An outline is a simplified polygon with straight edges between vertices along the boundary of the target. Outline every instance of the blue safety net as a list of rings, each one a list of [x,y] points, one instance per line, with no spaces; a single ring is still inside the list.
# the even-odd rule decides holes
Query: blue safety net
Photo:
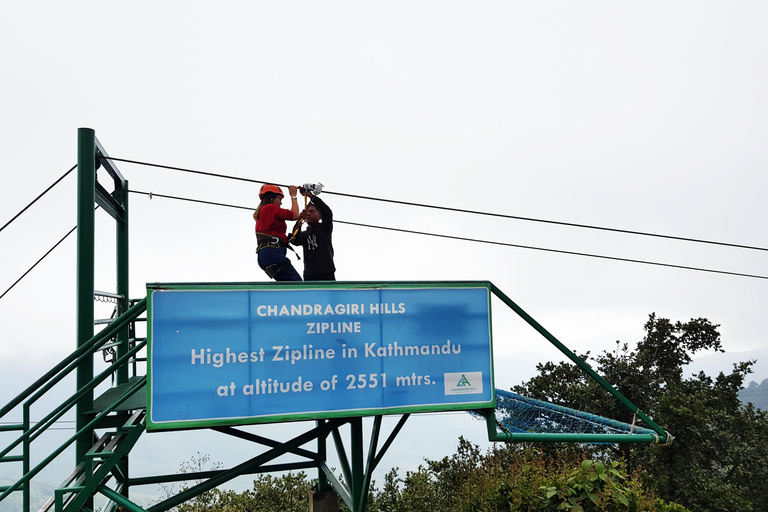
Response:
[[[496,399],[497,405],[495,411],[497,424],[505,431],[512,433],[623,434],[656,434],[653,430],[618,421],[551,403],[530,398],[508,391],[496,389]]]

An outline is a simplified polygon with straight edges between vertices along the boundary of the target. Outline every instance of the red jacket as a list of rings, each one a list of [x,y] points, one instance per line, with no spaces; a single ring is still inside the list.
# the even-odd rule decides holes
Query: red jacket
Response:
[[[284,209],[274,204],[267,204],[260,209],[255,228],[256,233],[269,235],[279,237],[283,242],[287,242],[287,238],[286,234],[287,228],[286,220],[293,220],[293,211]]]

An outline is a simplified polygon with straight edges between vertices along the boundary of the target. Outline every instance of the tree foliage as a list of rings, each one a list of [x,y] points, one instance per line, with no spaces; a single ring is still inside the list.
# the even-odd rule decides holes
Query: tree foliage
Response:
[[[576,446],[572,445],[498,446],[483,455],[478,447],[460,438],[456,454],[421,466],[400,476],[396,467],[386,474],[381,489],[373,483],[368,502],[371,512],[612,511],[651,512],[721,511],[740,512],[768,510],[768,415],[750,405],[741,406],[738,396],[753,361],[736,364],[730,373],[684,375],[684,368],[699,351],[722,350],[718,326],[701,317],[681,324],[651,315],[645,325],[645,337],[633,347],[617,342],[616,350],[591,357],[589,353],[581,356],[626,397],[676,437],[672,446],[620,445]],[[548,363],[537,365],[539,375],[512,390],[518,393],[631,423],[637,420],[612,396],[571,363]],[[307,495],[312,483],[303,472],[275,477],[260,475],[251,489],[241,494],[215,489],[177,508],[179,512],[239,512],[306,511]],[[201,466],[190,462],[190,469],[199,470]]]
[[[604,445],[592,448],[592,456],[625,460],[630,470],[642,468],[650,485],[666,500],[684,504],[693,510],[708,511],[732,511],[768,510],[768,417],[751,405],[741,406],[738,396],[753,361],[736,364],[731,373],[711,377],[701,373],[685,377],[683,368],[696,353],[705,350],[722,351],[718,326],[702,318],[683,323],[657,317],[652,313],[644,327],[646,336],[633,348],[617,342],[617,350],[592,357],[587,353],[580,357],[592,362],[598,372],[640,409],[675,436],[672,446],[651,448],[630,444],[609,448]],[[538,365],[539,374],[528,382],[514,388],[515,392],[535,398],[549,401],[630,423],[637,419],[614,398],[570,363],[554,364],[550,362]]]
[[[639,472],[628,474],[623,462],[605,463],[586,459],[577,451],[565,451],[549,456],[537,449],[511,445],[497,447],[482,455],[478,447],[461,438],[456,454],[438,461],[428,461],[415,472],[407,472],[404,478],[398,478],[398,468],[393,469],[386,475],[383,489],[374,491],[369,510],[373,512],[417,512],[438,510],[446,512],[551,511],[567,510],[575,512],[598,511],[622,511],[687,512],[687,508],[662,502],[643,485]]]
[[[240,493],[230,490],[213,489],[177,507],[176,512],[307,512],[308,496],[312,483],[304,472],[286,474],[276,477],[269,475],[259,475],[254,481],[251,489]]]
[[[542,511],[677,512],[690,512],[686,508],[661,501],[642,482],[640,472],[628,473],[622,462],[606,463],[584,459],[584,454],[573,451],[565,451],[554,456],[545,455],[538,449],[513,445],[495,447],[483,455],[477,446],[460,437],[456,454],[436,461],[427,460],[425,464],[401,477],[395,467],[385,475],[383,487],[379,488],[373,483],[368,502],[369,512],[422,512],[427,511],[456,512]],[[239,493],[233,491],[214,489],[178,507],[177,512],[295,512],[307,510],[308,492],[312,483],[302,471],[277,477],[261,475],[254,481],[252,489]]]

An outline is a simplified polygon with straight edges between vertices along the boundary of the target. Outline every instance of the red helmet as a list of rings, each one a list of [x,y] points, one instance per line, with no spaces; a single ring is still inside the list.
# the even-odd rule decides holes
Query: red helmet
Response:
[[[284,197],[282,190],[278,186],[270,184],[264,184],[261,188],[259,194],[259,198],[262,199],[264,193],[270,192],[278,195]]]

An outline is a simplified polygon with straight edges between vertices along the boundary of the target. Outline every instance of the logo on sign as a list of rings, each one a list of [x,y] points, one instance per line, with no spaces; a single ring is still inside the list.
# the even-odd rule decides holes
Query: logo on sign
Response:
[[[444,391],[445,395],[454,395],[477,394],[483,393],[482,372],[462,372],[458,373],[444,373]]]

